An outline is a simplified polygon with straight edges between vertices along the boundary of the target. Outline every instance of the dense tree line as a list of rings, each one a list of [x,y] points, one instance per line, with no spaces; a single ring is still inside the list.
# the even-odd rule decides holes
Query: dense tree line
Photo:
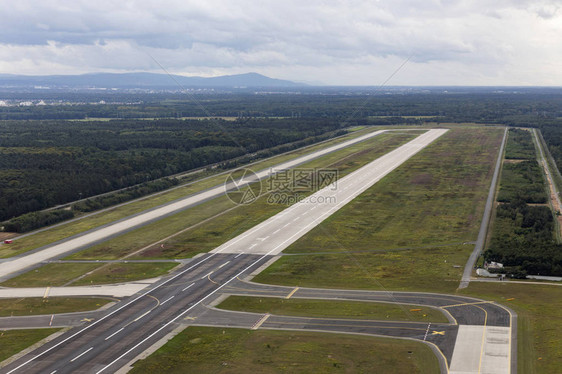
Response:
[[[523,278],[526,274],[555,275],[562,276],[562,245],[556,243],[553,238],[554,222],[550,208],[545,206],[529,206],[522,200],[517,200],[510,203],[500,205],[497,209],[495,228],[489,248],[484,254],[485,260],[503,263],[507,272]]]
[[[321,140],[323,135],[330,133],[335,136],[344,125],[341,121],[325,119],[247,119],[235,121],[209,120],[177,120],[167,119],[150,121],[140,120],[120,120],[104,122],[32,121],[7,121],[0,123],[0,221],[56,205],[130,186],[211,164],[226,161],[266,149],[307,139]],[[115,201],[122,201],[122,197],[114,197]]]

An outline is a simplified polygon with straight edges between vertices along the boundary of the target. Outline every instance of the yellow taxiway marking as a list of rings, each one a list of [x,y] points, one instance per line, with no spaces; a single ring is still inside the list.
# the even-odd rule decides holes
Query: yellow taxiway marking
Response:
[[[94,320],[93,318],[85,318],[80,321],[82,322],[90,322]]]
[[[219,285],[221,284],[217,282],[210,278],[210,275],[212,274],[208,274],[207,277],[209,281],[215,284]]]
[[[432,331],[432,335],[445,335],[445,331]]]
[[[479,301],[481,302],[465,303],[459,304],[455,304],[443,306],[440,307],[442,308],[456,307],[465,306],[469,306],[474,305],[485,304],[494,303],[494,301]]]
[[[298,291],[299,287],[295,287],[285,298],[285,299],[289,299]]]
[[[267,313],[257,322],[254,325],[251,329],[253,330],[257,330],[270,316],[271,315]]]
[[[312,323],[308,322],[305,324],[314,326],[335,327],[351,327],[366,328],[389,329],[402,329],[406,330],[425,331],[425,328],[417,328],[407,327],[395,326],[373,325],[364,325],[342,324],[320,323]],[[275,324],[286,325],[301,325],[304,323],[301,321],[297,322],[275,322]],[[372,321],[375,322],[380,322],[378,321]]]
[[[183,319],[185,320],[193,320],[193,321],[198,317],[194,317],[188,316]]]

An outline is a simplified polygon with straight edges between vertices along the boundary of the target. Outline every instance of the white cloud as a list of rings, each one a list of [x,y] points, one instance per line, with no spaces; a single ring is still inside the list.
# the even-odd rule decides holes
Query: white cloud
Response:
[[[24,1],[20,0],[4,7],[0,15],[3,31],[0,35],[0,73],[49,74],[101,71],[160,71],[150,54],[171,72],[193,75],[210,75],[255,71],[281,78],[305,81],[320,81],[330,84],[379,84],[410,55],[411,60],[390,84],[509,84],[562,85],[562,71],[558,62],[562,60],[562,12],[558,1],[504,0],[446,1],[430,0],[332,1],[310,0],[305,3],[296,0],[274,1],[226,0],[148,1]]]

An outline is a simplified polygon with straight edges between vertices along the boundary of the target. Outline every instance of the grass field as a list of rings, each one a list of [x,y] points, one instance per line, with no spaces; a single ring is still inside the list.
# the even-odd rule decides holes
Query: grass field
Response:
[[[215,175],[193,183],[144,199],[106,211],[102,214],[95,214],[77,221],[59,226],[18,240],[8,246],[0,244],[0,258],[11,257],[28,251],[103,225],[183,197],[223,183],[225,175]],[[348,140],[378,129],[367,128],[359,131],[354,131],[347,135],[324,143],[296,150],[254,163],[251,167],[256,170],[261,170],[312,152],[316,150]]]
[[[96,298],[85,298],[54,297],[50,298],[32,298],[10,299],[0,299],[0,317],[13,316],[22,316],[48,314],[76,312],[95,310],[110,302],[108,299]]]
[[[496,301],[514,310],[518,316],[518,372],[528,374],[556,374],[560,373],[562,358],[562,312],[562,287],[549,285],[521,284],[505,282],[500,283],[490,282],[483,283],[471,282],[468,288],[460,292],[463,294]]]
[[[12,330],[0,331],[0,362],[7,359],[12,356],[36,343],[52,334],[55,333],[61,329],[26,329],[22,330]]]
[[[284,256],[254,279],[259,282],[290,285],[328,287],[408,290],[454,292],[458,284],[464,264],[474,246],[461,244],[476,239],[486,197],[503,131],[498,128],[457,128],[453,129],[318,226],[291,246],[284,252],[304,254],[299,256]]]
[[[79,285],[102,284],[125,282],[156,277],[167,273],[178,264],[174,263],[128,263],[110,264],[106,266],[94,263],[57,263],[55,264],[48,264],[41,267],[18,276],[1,283],[2,287],[38,287],[70,285],[70,281],[74,286]],[[84,277],[80,277],[86,274],[88,274]]]
[[[221,309],[259,313],[267,313],[279,315],[320,317],[384,320],[415,321],[442,323],[448,323],[447,319],[440,310],[419,306],[393,304],[387,303],[371,303],[365,302],[322,300],[311,300],[294,298],[290,299],[284,299],[264,297],[230,296],[216,307]]]
[[[438,361],[429,348],[419,342],[337,334],[258,330],[229,329],[202,327],[189,327],[145,360],[136,362],[131,373],[185,373],[188,367],[190,372],[199,373],[297,373],[408,373],[439,373]]]

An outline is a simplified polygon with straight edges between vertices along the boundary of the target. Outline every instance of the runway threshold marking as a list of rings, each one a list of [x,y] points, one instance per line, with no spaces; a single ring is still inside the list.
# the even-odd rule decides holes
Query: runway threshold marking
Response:
[[[105,338],[104,340],[106,340],[106,341],[113,337],[113,336],[117,334],[123,330],[124,330],[124,327],[123,327]]]
[[[73,362],[79,358],[87,353],[95,347],[90,347],[90,348],[83,352],[77,356],[70,360],[70,362]]]
[[[289,299],[298,291],[299,287],[295,287],[285,298],[285,299]]]
[[[271,314],[267,313],[254,324],[251,329],[253,330],[257,330],[270,316],[270,315]]]

